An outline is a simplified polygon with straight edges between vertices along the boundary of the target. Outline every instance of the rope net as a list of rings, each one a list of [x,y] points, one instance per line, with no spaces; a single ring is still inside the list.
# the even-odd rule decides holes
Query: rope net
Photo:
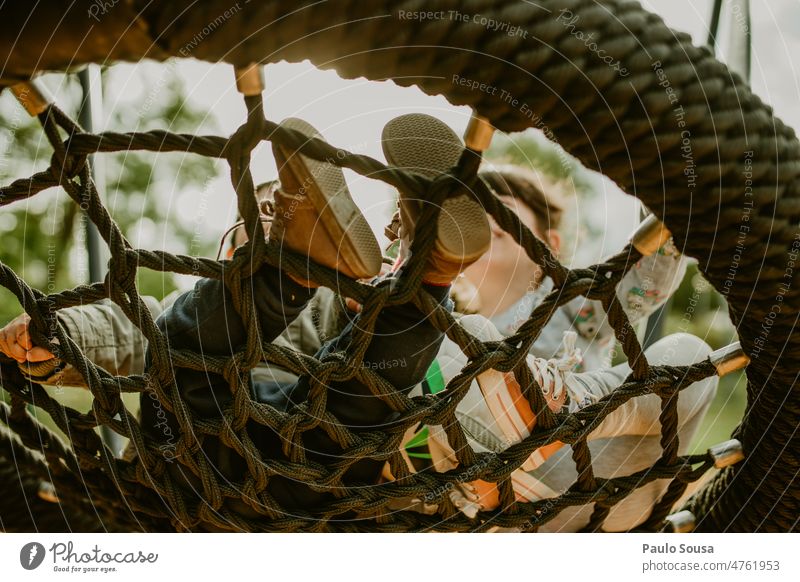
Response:
[[[0,380],[10,395],[10,406],[2,404],[2,419],[23,443],[4,431],[0,440],[30,472],[53,483],[62,505],[94,515],[106,529],[147,531],[212,529],[258,531],[484,531],[497,526],[534,531],[568,507],[595,503],[587,531],[600,531],[611,508],[638,488],[659,478],[671,483],[641,529],[657,530],[687,487],[715,463],[709,455],[678,456],[677,394],[686,387],[717,372],[709,359],[689,366],[650,366],[615,293],[616,285],[642,254],[631,245],[603,263],[580,269],[568,269],[476,178],[481,154],[468,148],[451,172],[432,180],[385,165],[370,157],[353,154],[264,119],[261,96],[245,97],[249,118],[230,138],[161,132],[88,134],[54,105],[38,116],[54,151],[49,169],[4,187],[0,196],[3,207],[59,185],[97,226],[112,254],[106,281],[49,294],[30,287],[11,269],[0,262],[0,284],[12,291],[31,318],[31,337],[84,375],[93,399],[90,412],[84,414],[61,404],[40,385],[26,379],[15,365],[3,364]],[[247,232],[261,229],[249,165],[251,152],[263,140],[273,141],[318,160],[325,160],[431,201],[419,219],[410,261],[395,284],[364,285],[255,236],[229,260],[213,260],[131,247],[104,206],[93,181],[88,156],[96,153],[135,150],[184,152],[227,160]],[[463,184],[555,283],[552,291],[514,335],[502,341],[482,343],[466,331],[451,314],[421,287],[422,268],[436,238],[435,223],[443,201]],[[633,371],[623,384],[605,398],[574,413],[551,413],[524,357],[556,309],[579,295],[600,300]],[[249,278],[265,263],[334,289],[364,305],[349,351],[318,359],[260,340]],[[142,268],[224,280],[247,331],[247,345],[228,358],[170,349],[137,290],[136,273]],[[441,393],[409,399],[361,361],[382,308],[410,301],[467,354],[468,363]],[[487,369],[514,373],[538,420],[529,437],[497,454],[472,451],[454,411],[475,377]],[[151,364],[144,375],[117,378],[87,359],[56,318],[57,310],[108,298],[114,301],[148,339]],[[649,393],[661,397],[661,459],[635,474],[606,479],[594,475],[587,437],[608,415],[629,400]],[[527,503],[516,502],[510,476],[536,449],[558,441],[570,446],[578,478],[572,486],[556,498]],[[326,410],[326,385],[356,376],[395,413],[394,420],[377,430],[352,430]],[[158,444],[145,439],[140,423],[123,405],[121,394],[147,392],[176,417],[180,430],[173,454],[181,469],[199,484],[194,492],[179,484]],[[247,373],[262,361],[312,379],[306,403],[284,413],[251,398]],[[411,472],[400,454],[404,433],[418,425],[442,425],[460,465],[449,472]],[[223,374],[230,386],[231,400],[216,419],[198,418],[181,398],[172,366]],[[471,519],[457,510],[447,493],[454,485],[479,479],[499,485],[500,507]],[[280,477],[297,481],[322,494],[315,506],[285,509],[270,492],[270,481]],[[212,436],[245,460],[246,469],[235,483],[221,477],[202,446]],[[349,469],[364,458],[389,463],[395,480],[364,486],[342,480]],[[308,458],[303,435],[321,427],[342,451],[327,464]],[[130,439],[139,454],[131,459],[116,458],[94,429],[102,425]],[[247,426],[255,422],[281,435],[281,453],[267,455],[254,445]],[[439,506],[435,515],[392,509],[392,503],[413,497]],[[47,412],[71,441],[67,444],[30,415],[29,406]],[[231,506],[235,502],[249,507],[244,513]]]

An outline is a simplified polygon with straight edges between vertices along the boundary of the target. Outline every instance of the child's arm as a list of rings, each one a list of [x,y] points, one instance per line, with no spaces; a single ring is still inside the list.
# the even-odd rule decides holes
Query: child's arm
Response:
[[[644,257],[633,266],[617,286],[617,299],[633,325],[657,310],[677,289],[683,280],[689,260],[679,253],[670,240],[653,255]],[[565,308],[573,322],[574,327],[582,337],[602,342],[606,339],[612,339],[614,334],[600,302],[579,297],[567,304]]]
[[[654,312],[670,298],[680,285],[685,275],[689,259],[681,255],[670,240],[651,256],[644,257],[636,263],[620,282],[617,288],[617,297],[633,325]]]
[[[89,360],[100,367],[115,375],[141,374],[144,370],[144,364],[147,341],[139,330],[124,314],[121,308],[110,300],[106,299],[92,304],[62,309],[57,314],[58,321],[64,326],[67,333],[78,345]],[[37,356],[38,364],[29,370],[27,362],[18,364],[22,373],[32,380],[41,384],[87,388],[84,377],[70,364],[55,372],[57,360],[47,360],[47,352],[42,348],[33,347]],[[28,318],[16,318],[8,327],[16,327],[17,340],[26,347],[31,345],[27,332]],[[143,300],[154,317],[159,316],[165,306],[154,297],[144,296]],[[175,297],[169,296],[163,303],[169,303]]]

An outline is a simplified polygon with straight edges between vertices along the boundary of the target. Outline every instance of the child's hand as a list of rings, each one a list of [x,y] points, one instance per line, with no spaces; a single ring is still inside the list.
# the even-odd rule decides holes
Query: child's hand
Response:
[[[345,297],[345,303],[348,309],[356,313],[360,313],[362,310],[362,305],[353,299],[349,297]]]
[[[54,358],[54,354],[44,348],[33,345],[29,333],[29,326],[30,318],[27,313],[23,313],[5,326],[0,332],[0,351],[20,363],[27,362],[39,362],[48,360]]]

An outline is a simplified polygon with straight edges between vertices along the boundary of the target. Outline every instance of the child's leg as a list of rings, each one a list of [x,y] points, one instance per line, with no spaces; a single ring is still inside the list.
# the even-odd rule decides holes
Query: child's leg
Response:
[[[364,355],[363,365],[373,370],[399,391],[407,393],[421,381],[438,351],[444,335],[411,303],[384,308],[378,316],[373,338]],[[373,395],[367,386],[353,378],[347,381],[331,383],[327,388],[326,410],[334,414],[340,426],[345,426],[353,430],[380,430],[381,425],[390,420],[391,410],[381,399]],[[329,496],[315,491],[296,481],[275,475],[270,481],[269,493],[286,509],[308,508],[324,502]],[[255,387],[260,400],[282,410],[287,410],[306,401],[312,377],[303,375],[296,383],[287,385],[272,383]],[[327,435],[323,420],[318,427],[303,433],[303,449],[308,458],[319,463],[337,462],[342,457],[342,448]],[[352,465],[344,475],[344,481],[349,485],[373,486],[378,480],[385,461],[365,458]],[[282,458],[282,437],[269,428],[253,423],[250,427],[250,436],[266,458]],[[319,358],[349,349],[353,330],[358,325],[359,315],[337,337],[325,344],[314,356]],[[448,296],[449,287],[423,285],[441,303],[450,306]],[[242,460],[237,457],[232,474],[247,470]]]
[[[247,338],[246,330],[241,318],[234,308],[230,294],[221,281],[201,278],[192,290],[180,296],[171,307],[163,312],[156,322],[160,330],[165,334],[169,348],[191,350],[211,356],[229,356],[244,346]],[[275,267],[265,265],[245,283],[253,289],[253,307],[259,320],[262,341],[268,342],[280,335],[288,324],[298,316],[315,291],[296,283]],[[173,374],[184,398],[195,413],[205,417],[216,416],[230,399],[230,387],[222,376],[209,372],[173,366]],[[165,423],[163,407],[155,399],[144,393],[141,398],[143,431],[157,440],[165,440]],[[170,432],[178,429],[171,421]],[[148,369],[152,354],[148,354]]]
[[[377,275],[382,261],[379,246],[366,221],[351,198],[341,169],[331,163],[316,161],[273,144],[281,185],[274,193],[273,218],[268,234],[270,242],[288,250],[306,255],[312,262],[336,269],[349,277],[364,278]],[[187,349],[214,356],[227,356],[244,346],[246,331],[227,290],[220,281],[203,279],[191,293],[184,294],[157,322],[174,349]],[[242,282],[252,290],[254,308],[260,323],[261,341],[269,342],[276,338],[303,309],[313,294],[314,283],[301,277],[293,277],[274,267],[265,264],[254,277]],[[194,412],[202,416],[217,416],[230,397],[229,384],[219,375],[182,368],[174,369],[175,379],[183,396]],[[315,129],[301,120],[287,118],[282,125],[310,136],[318,135]],[[150,409],[159,403],[150,401]]]
[[[412,303],[384,308],[378,316],[373,335],[364,357],[363,364],[381,376],[396,390],[407,393],[422,380],[438,351],[444,336]],[[446,200],[438,219],[436,243],[427,258],[423,272],[423,288],[443,304],[448,301],[449,286],[459,274],[488,250],[491,234],[485,210],[465,191]],[[436,119],[422,115],[405,115],[387,124],[382,136],[384,153],[391,164],[434,178],[456,165],[463,150],[463,144],[449,128]],[[352,429],[378,429],[390,419],[391,410],[360,381],[352,379],[328,385],[326,409],[335,415],[338,422]],[[416,226],[427,200],[414,198],[410,193],[401,190],[398,203],[401,228],[396,234],[400,237],[400,252],[396,266],[400,265],[409,257]],[[309,457],[323,462],[340,460],[341,450],[321,427],[303,434],[303,444]],[[371,486],[378,480],[384,460],[363,459],[352,466],[344,476],[345,483]],[[308,507],[323,497],[279,479],[272,479],[271,493],[277,498],[290,495],[295,506]],[[317,357],[348,349],[358,318],[334,340],[322,347]],[[307,398],[310,377],[303,377],[290,390],[291,403],[299,404]]]
[[[373,338],[364,356],[363,365],[374,371],[399,391],[407,393],[424,378],[426,371],[437,354],[444,335],[411,303],[384,308],[379,314]],[[373,395],[368,386],[353,378],[347,381],[332,383],[327,387],[327,401],[326,410],[334,414],[340,425],[353,429],[379,430],[382,424],[390,420],[391,410],[381,399]],[[340,448],[321,427],[304,433],[303,442],[306,455],[319,462],[334,461],[342,455]],[[321,496],[305,488],[281,479],[273,479],[272,494],[296,507],[308,506],[321,500]],[[365,459],[353,465],[345,475],[346,482],[370,485],[378,481],[384,461]],[[281,390],[288,396],[289,406],[303,403],[307,398],[311,377],[303,375],[294,386],[274,388],[271,405],[282,401]],[[357,316],[338,336],[324,345],[315,356],[321,358],[333,353],[347,350],[359,318]],[[263,451],[278,451],[274,433],[259,428],[254,439]],[[425,289],[442,303],[449,303],[448,295],[449,287],[425,285]]]
[[[384,308],[378,316],[372,340],[364,355],[363,365],[374,371],[400,392],[407,393],[417,384],[423,380],[426,372],[438,352],[444,335],[411,303]],[[378,397],[373,396],[368,387],[354,379],[343,382],[332,383],[328,389],[327,408],[345,425],[351,427],[375,426],[386,421],[390,410]],[[321,358],[329,354],[347,350],[352,339],[353,329],[358,326],[358,316],[347,325],[340,335],[324,345],[315,356]],[[304,375],[292,390],[291,399],[296,405],[306,399],[310,378]],[[428,285],[422,287],[442,304],[449,305],[449,287]]]
[[[589,446],[596,476],[606,478],[629,475],[652,465],[661,457],[660,432],[660,399],[654,394],[633,399],[610,415],[590,437]],[[679,429],[679,454],[686,453],[716,393],[718,378],[714,376],[693,384],[681,392],[678,403]],[[669,481],[659,480],[638,489],[612,509],[603,527],[609,531],[623,531],[642,523],[647,517],[652,507],[666,490]],[[651,364],[685,365],[707,358],[711,350],[700,338],[686,334],[674,334],[658,341],[645,352]],[[570,447],[564,447],[532,474],[557,491],[565,491],[577,478]],[[624,364],[609,370],[574,375],[582,379],[587,388],[594,387],[593,393],[602,396],[619,384],[631,370]],[[577,508],[568,508],[543,527],[541,531],[578,531],[589,521],[594,505]]]
[[[646,395],[631,399],[609,415],[590,436],[590,440],[629,435],[660,435],[661,429],[659,419],[661,411],[661,399],[656,395]],[[676,333],[661,339],[644,351],[650,365],[686,365],[706,359],[711,352],[710,347],[698,337],[684,333]],[[714,376],[695,383],[681,391],[678,403],[678,413],[682,428],[692,426],[695,418],[702,418],[715,394],[718,381],[718,377]],[[573,375],[588,391],[598,398],[607,395],[623,382],[631,370],[626,362],[607,370],[601,370]]]
[[[200,279],[192,291],[183,294],[159,317],[157,324],[175,348],[201,350],[212,355],[228,354],[241,347],[246,342],[246,330],[240,317],[234,308],[230,294],[221,281],[210,279]],[[264,265],[250,278],[242,283],[252,290],[253,308],[259,320],[262,341],[269,342],[276,338],[299,315],[316,291],[299,284],[275,267]]]
[[[362,364],[383,377],[393,389],[406,393],[423,378],[439,348],[443,335],[412,303],[384,308],[378,315]],[[487,250],[491,236],[485,212],[472,197],[465,193],[449,198],[444,204],[446,211],[439,215],[436,243],[427,258],[422,273],[423,287],[441,303],[447,302],[449,284]],[[406,116],[391,123],[391,131],[384,132],[384,146],[391,150],[387,158],[396,165],[435,177],[456,164],[463,148],[459,138],[438,120],[422,116]],[[333,414],[338,425],[357,430],[378,430],[390,419],[391,409],[356,378],[326,385],[326,411]],[[307,509],[330,500],[330,494],[315,491],[296,480],[281,476],[272,476],[269,483],[269,492],[282,507],[294,510]],[[329,437],[325,429],[335,431],[338,426],[325,426],[326,420],[320,418],[320,424],[302,434],[302,445],[308,459],[322,463],[342,461],[342,447]],[[402,227],[398,268],[408,258],[417,223],[426,201],[413,198],[406,192],[401,192],[399,202]],[[282,436],[268,427],[250,423],[250,436],[265,458],[284,459]],[[384,460],[363,458],[351,466],[342,479],[349,486],[360,484],[371,487],[377,482]],[[272,405],[299,405],[307,400],[311,377],[303,376],[294,385],[270,391],[268,397]],[[319,359],[338,351],[351,350],[352,332],[361,317],[357,317],[338,337],[324,345],[316,355]],[[289,209],[281,215],[296,220],[299,212],[308,206],[284,204]],[[424,155],[413,163],[403,156],[409,152]],[[283,240],[294,240],[283,226]],[[307,232],[314,228],[314,221],[308,221]],[[431,167],[432,161],[442,166]],[[337,237],[329,237],[334,244]]]

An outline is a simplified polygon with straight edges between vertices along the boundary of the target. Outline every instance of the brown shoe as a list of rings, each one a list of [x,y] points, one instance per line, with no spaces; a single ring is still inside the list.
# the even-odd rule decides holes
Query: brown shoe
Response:
[[[424,282],[436,285],[450,285],[460,273],[479,258],[489,249],[491,237],[490,227],[485,210],[468,192],[462,194],[448,198],[443,204],[438,221],[438,235],[434,248],[429,257],[423,277]],[[464,147],[460,139],[447,125],[435,118],[424,114],[407,114],[391,120],[384,128],[382,135],[382,145],[384,154],[390,165],[434,179],[457,164]],[[400,261],[407,257],[417,220],[427,200],[413,198],[401,191],[399,199],[400,226],[398,236],[401,240]]]
[[[273,152],[277,163],[281,187],[274,193],[274,218],[269,234],[270,240],[277,241],[291,250],[304,254],[318,264],[333,268],[351,278],[362,279],[377,275],[381,267],[382,257],[378,243],[367,222],[351,197],[341,168],[331,163],[315,160],[273,142]],[[300,119],[288,118],[280,125],[299,131],[310,137],[322,137],[311,125]],[[297,281],[304,285],[315,286],[311,281]]]

